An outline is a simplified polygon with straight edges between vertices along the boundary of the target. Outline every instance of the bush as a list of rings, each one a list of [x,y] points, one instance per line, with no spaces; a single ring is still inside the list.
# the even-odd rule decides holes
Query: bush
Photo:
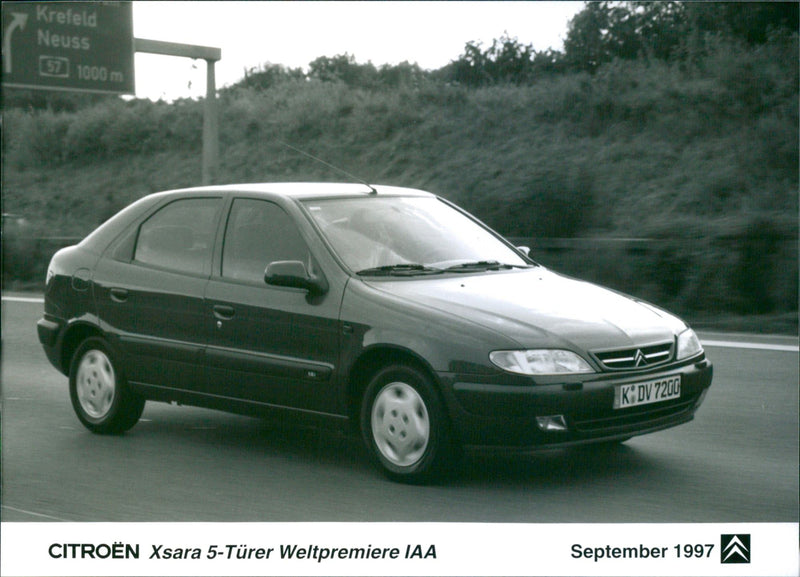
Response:
[[[590,73],[548,74],[529,84],[498,83],[479,88],[445,84],[431,75],[419,75],[413,66],[376,69],[350,61],[320,63],[320,78],[281,78],[220,91],[220,182],[364,180],[429,189],[461,205],[506,235],[523,237],[654,238],[652,246],[631,249],[604,242],[562,259],[570,271],[682,310],[756,312],[797,310],[798,117],[797,74],[792,50],[797,38],[780,37],[775,43],[753,47],[726,42],[710,43],[690,61],[616,60]],[[203,102],[187,100],[170,103],[115,99],[72,112],[8,110],[4,116],[4,211],[22,214],[55,235],[84,234],[112,211],[147,192],[199,183]],[[368,86],[353,86],[321,71],[336,72],[336,64],[349,73],[375,74]],[[289,148],[287,143],[356,176],[346,176]],[[7,260],[25,277],[26,261],[11,254]],[[8,250],[35,254],[35,247],[16,245],[9,239]],[[739,76],[758,83],[758,95],[738,80]]]

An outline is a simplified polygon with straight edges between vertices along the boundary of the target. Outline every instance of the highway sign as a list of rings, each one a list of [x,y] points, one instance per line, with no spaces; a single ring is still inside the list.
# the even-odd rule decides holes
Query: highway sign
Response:
[[[2,4],[2,82],[5,87],[34,88],[123,94],[135,92],[134,71],[134,46],[131,2],[4,2]]]

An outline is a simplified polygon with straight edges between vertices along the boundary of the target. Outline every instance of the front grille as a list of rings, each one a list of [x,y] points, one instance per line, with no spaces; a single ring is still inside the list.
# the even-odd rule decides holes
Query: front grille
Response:
[[[610,370],[641,369],[659,365],[671,361],[673,354],[673,341],[640,347],[614,350],[609,351],[595,352],[593,354],[597,361],[605,368]]]

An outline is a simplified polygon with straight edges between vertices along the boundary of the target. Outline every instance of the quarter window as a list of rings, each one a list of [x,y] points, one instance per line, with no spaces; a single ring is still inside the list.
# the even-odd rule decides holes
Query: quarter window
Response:
[[[225,234],[222,264],[222,277],[259,283],[263,284],[265,271],[269,264],[276,261],[294,260],[303,262],[310,267],[310,253],[292,218],[278,206],[270,202],[252,199],[236,199],[233,203]]]
[[[140,226],[133,260],[141,263],[180,272],[202,275],[210,275],[212,250],[218,217],[221,206],[221,198],[200,198],[179,200],[162,208]]]

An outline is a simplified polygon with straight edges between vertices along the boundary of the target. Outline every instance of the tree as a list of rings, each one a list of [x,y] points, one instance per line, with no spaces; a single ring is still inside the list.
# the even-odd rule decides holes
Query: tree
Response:
[[[394,88],[410,86],[417,86],[427,77],[427,73],[419,67],[416,63],[412,64],[406,61],[396,65],[383,64],[378,71],[378,78],[381,86]]]
[[[375,86],[377,79],[377,70],[371,62],[364,64],[358,64],[353,55],[345,53],[331,57],[318,57],[309,64],[308,78],[328,82],[342,82],[348,86],[359,87]]]
[[[452,78],[455,82],[470,86],[480,86],[489,83],[490,79],[486,64],[487,57],[481,48],[481,43],[472,41],[466,43],[463,54],[455,61],[451,62]]]
[[[574,16],[569,24],[566,38],[564,42],[565,59],[570,69],[594,72],[602,64],[611,60],[612,56],[607,46],[606,37],[609,31],[609,15],[606,2],[599,3],[589,2],[584,9]]]
[[[305,74],[302,69],[298,68],[293,69],[279,64],[265,63],[257,67],[252,67],[245,70],[244,78],[232,86],[232,88],[253,88],[259,90],[265,90],[286,81],[295,80],[301,80],[305,79]]]
[[[800,2],[731,2],[721,3],[691,2],[686,4],[686,9],[693,26],[702,34],[720,34],[753,45],[763,44],[769,41],[771,34],[781,32],[790,34],[798,32],[798,20],[800,16]]]
[[[797,34],[799,2],[644,2],[640,1],[614,2],[589,2],[570,22],[565,43],[565,60],[570,69],[594,72],[603,64],[615,59],[630,60],[643,57],[670,60],[682,58],[683,48],[690,42],[693,52],[703,48],[707,38],[716,37],[756,45],[767,43],[774,33]]]
[[[493,40],[491,46],[484,50],[479,42],[468,42],[461,56],[449,65],[451,80],[469,86],[481,86],[493,84],[523,84],[531,82],[537,74],[551,72],[558,69],[561,58],[561,53],[550,50],[543,52],[536,52],[531,45],[522,44],[516,37],[511,37],[506,33],[501,38]]]

